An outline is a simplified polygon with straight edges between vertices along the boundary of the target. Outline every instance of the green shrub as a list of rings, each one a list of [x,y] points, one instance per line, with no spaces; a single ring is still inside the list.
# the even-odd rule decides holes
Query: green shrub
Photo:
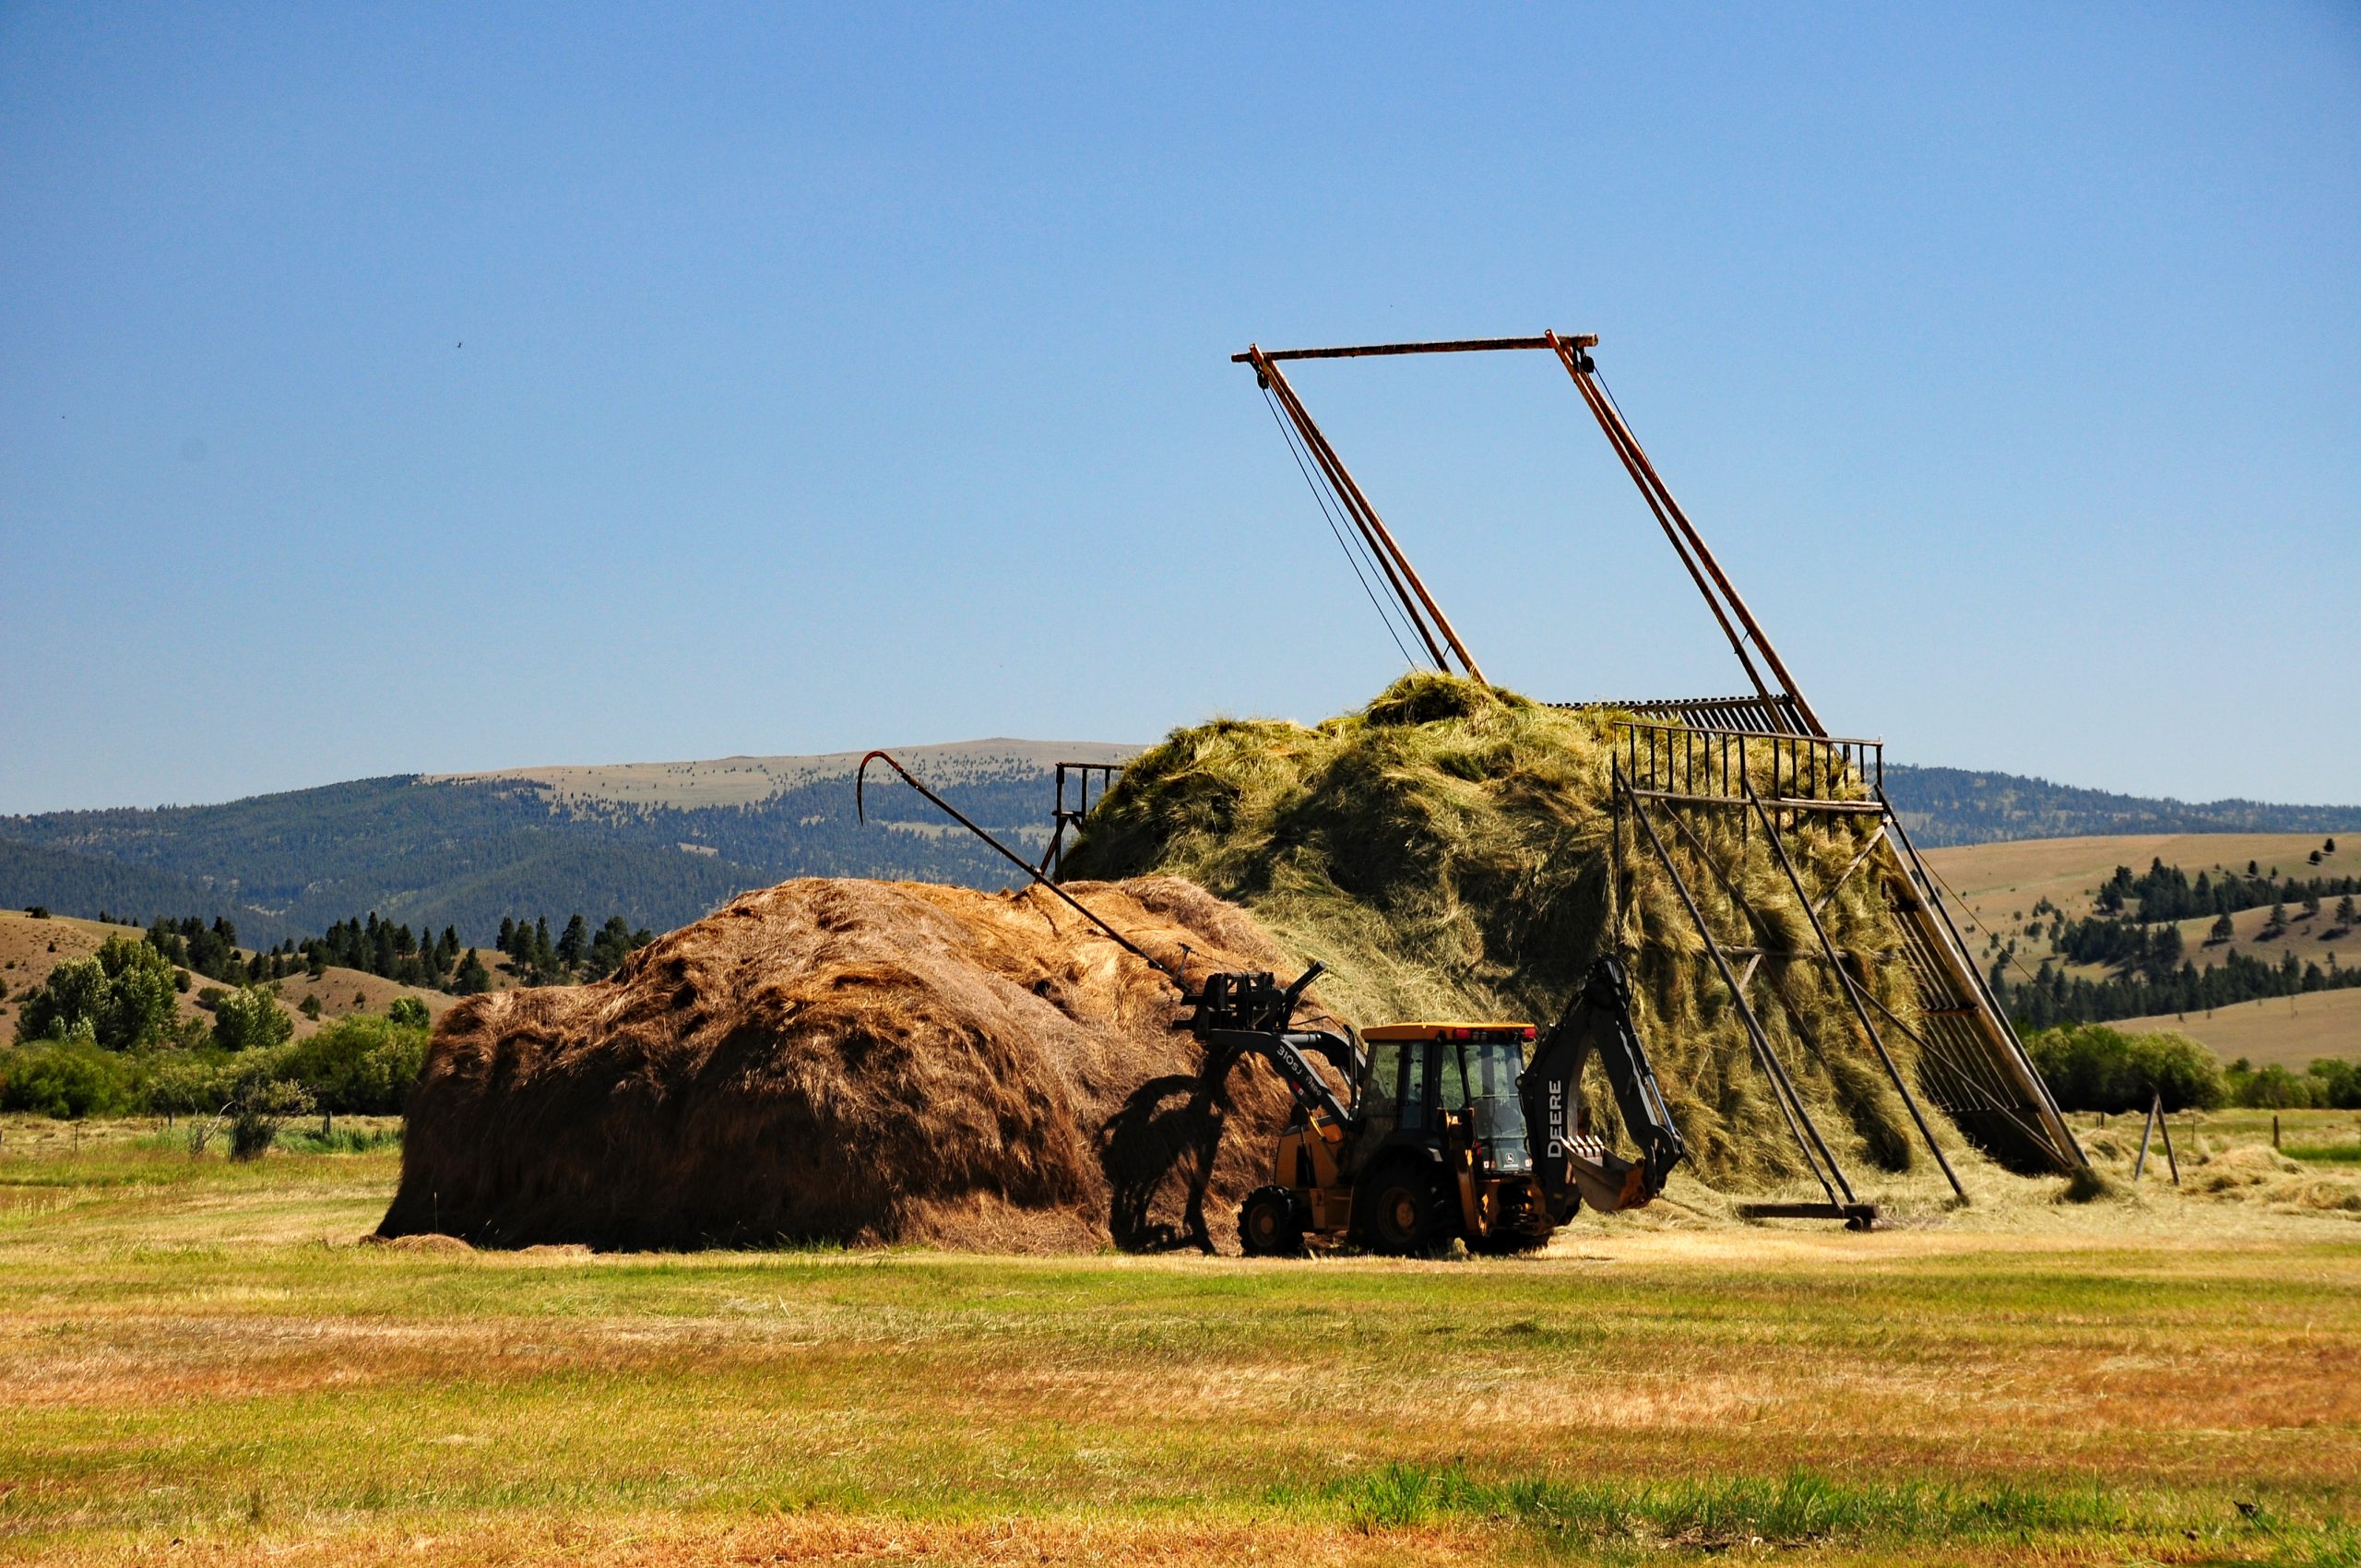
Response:
[[[2234,1066],[2228,1077],[2230,1102],[2254,1109],[2354,1108],[2361,1105],[2361,1075],[2348,1063],[2325,1061],[2314,1063],[2309,1070],[2299,1075],[2275,1063],[2255,1070]]]
[[[2343,1110],[2361,1110],[2361,1063],[2331,1059],[2314,1060],[2306,1075],[2319,1081],[2323,1096],[2319,1103],[2328,1107]]]
[[[274,1075],[304,1086],[329,1111],[350,1114],[394,1114],[402,1112],[422,1065],[427,1037],[423,1028],[408,1026],[390,1017],[358,1015],[334,1020],[308,1038],[288,1048],[273,1064]]]
[[[2159,1092],[2167,1111],[2217,1108],[2225,1102],[2227,1091],[2221,1065],[2204,1045],[2173,1032],[2129,1034],[2103,1025],[2077,1025],[2042,1030],[2025,1037],[2026,1047],[2064,1110],[2109,1112],[2145,1110]]]
[[[51,1041],[26,1045],[0,1053],[0,1109],[66,1119],[114,1113],[127,1109],[132,1101],[132,1069],[125,1058],[85,1039],[67,1041]]]
[[[109,938],[94,957],[65,960],[53,967],[46,981],[28,994],[18,1025],[18,1040],[86,1039],[112,1049],[130,1049],[157,1042],[167,1036],[174,1019],[175,969],[161,955],[143,942],[118,936]]]
[[[183,1115],[217,1111],[228,1099],[219,1065],[181,1051],[160,1052],[147,1062],[139,1094],[142,1108],[151,1114]]]
[[[307,1114],[317,1107],[313,1096],[299,1084],[257,1076],[245,1081],[231,1110],[230,1156],[234,1161],[259,1158],[276,1141],[282,1123],[291,1117]]]
[[[259,986],[246,986],[224,993],[215,1004],[214,1043],[224,1051],[267,1050],[285,1042],[293,1033],[293,1022],[270,992]]]
[[[424,1003],[416,997],[398,997],[389,1005],[386,1016],[388,1021],[400,1027],[424,1031],[431,1028],[432,1021],[430,1014]]]

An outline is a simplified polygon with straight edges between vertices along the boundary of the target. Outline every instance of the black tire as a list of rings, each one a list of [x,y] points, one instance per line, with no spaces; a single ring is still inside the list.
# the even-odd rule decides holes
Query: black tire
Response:
[[[1247,1197],[1240,1212],[1239,1231],[1241,1249],[1246,1256],[1301,1256],[1305,1251],[1302,1218],[1291,1191],[1276,1185],[1257,1189]]]
[[[1364,1243],[1371,1252],[1400,1256],[1432,1256],[1446,1248],[1460,1228],[1456,1209],[1434,1171],[1401,1162],[1378,1171],[1366,1190],[1361,1230]]]

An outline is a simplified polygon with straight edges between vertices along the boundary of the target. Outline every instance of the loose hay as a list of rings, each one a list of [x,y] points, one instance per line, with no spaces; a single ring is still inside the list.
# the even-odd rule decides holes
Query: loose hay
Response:
[[[1698,1174],[1714,1183],[1757,1189],[1805,1170],[1738,1017],[1674,889],[1643,845],[1630,855],[1619,925],[1607,930],[1612,715],[1557,709],[1462,679],[1412,674],[1362,710],[1309,728],[1276,720],[1226,720],[1179,731],[1127,766],[1064,862],[1081,876],[1175,873],[1241,905],[1299,957],[1329,963],[1328,999],[1357,1023],[1473,1016],[1554,1020],[1594,955],[1611,944],[1632,974],[1643,1033]],[[1726,813],[1690,814],[1705,853],[1744,894],[1751,922],[1691,843],[1662,829],[1719,942],[1763,948],[1770,956],[1751,995],[1760,1016],[1820,1126],[1845,1161],[1899,1172],[1914,1163],[1916,1132],[1824,964],[1806,915],[1763,839]],[[1876,998],[1907,1021],[1917,1017],[1894,917],[1866,874],[1848,881],[1821,913],[1836,944]],[[1832,884],[1865,845],[1869,824],[1849,816],[1800,831],[1800,873],[1815,890]],[[1898,1028],[1885,1041],[1906,1075],[1916,1074],[1916,1047]],[[1964,1151],[1952,1127],[1938,1123],[1947,1152]],[[1611,1123],[1606,1095],[1589,1098]]]
[[[805,879],[746,896],[634,956],[614,980],[587,987],[507,991],[469,1000],[441,1021],[409,1115],[401,1182],[380,1234],[443,1231],[496,1246],[563,1241],[635,1249],[821,1241],[1047,1250],[1235,1243],[1227,1217],[1267,1171],[1269,1144],[1290,1103],[1274,1075],[1256,1066],[1205,1087],[1177,987],[1044,892],[993,895],[943,885]],[[1189,974],[1285,965],[1249,919],[1175,878],[1149,878],[1115,886],[1069,885],[1112,926]]]

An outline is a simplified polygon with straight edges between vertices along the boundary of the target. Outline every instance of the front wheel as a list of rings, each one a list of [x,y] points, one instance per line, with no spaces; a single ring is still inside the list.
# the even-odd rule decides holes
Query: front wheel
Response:
[[[1283,1186],[1265,1186],[1252,1193],[1240,1208],[1239,1227],[1241,1250],[1247,1256],[1300,1256],[1305,1251],[1302,1221],[1292,1193]]]
[[[1398,1165],[1382,1173],[1368,1190],[1369,1204],[1363,1227],[1366,1244],[1373,1251],[1393,1255],[1430,1255],[1446,1248],[1456,1229],[1456,1216],[1438,1179],[1430,1172],[1415,1166]]]

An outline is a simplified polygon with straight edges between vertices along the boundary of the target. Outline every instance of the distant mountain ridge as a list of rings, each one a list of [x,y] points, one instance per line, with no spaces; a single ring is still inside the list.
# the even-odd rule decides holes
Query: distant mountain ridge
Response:
[[[999,888],[1017,880],[1014,871],[882,770],[872,770],[867,826],[855,819],[852,776],[860,753],[813,756],[745,756],[691,762],[528,767],[480,773],[363,779],[210,805],[53,813],[0,819],[0,908],[38,904],[80,916],[230,915],[250,944],[317,934],[333,921],[369,912],[487,946],[504,915],[615,914],[660,931],[690,921],[741,891],[801,875],[900,877]],[[1997,772],[1892,765],[1886,784],[1905,824],[1926,848],[2018,838],[2155,832],[2276,831],[2361,834],[2361,807],[2284,806],[2239,800],[2198,803],[2113,794]],[[1141,748],[1103,742],[1045,742],[997,738],[894,751],[957,807],[1029,855],[1046,843],[1054,761],[1122,762]]]
[[[2033,838],[2161,833],[2250,832],[2361,833],[2361,806],[2281,805],[2236,798],[2193,804],[2170,798],[2144,798],[2055,784],[2042,778],[1951,767],[1889,765],[1884,771],[1888,794],[1914,838],[1925,848]]]
[[[72,812],[0,818],[0,907],[40,905],[75,915],[228,914],[249,944],[316,934],[332,921],[371,912],[416,928],[457,927],[463,942],[488,945],[504,915],[622,914],[634,924],[666,930],[694,920],[739,892],[801,875],[857,875],[1007,886],[1014,870],[965,833],[943,833],[942,816],[883,767],[870,773],[866,826],[856,817],[853,776],[861,753],[833,755],[517,769],[458,776],[394,775],[209,805]],[[996,740],[896,749],[894,754],[969,816],[1029,852],[1046,843],[1054,761],[1121,762],[1139,747]]]

